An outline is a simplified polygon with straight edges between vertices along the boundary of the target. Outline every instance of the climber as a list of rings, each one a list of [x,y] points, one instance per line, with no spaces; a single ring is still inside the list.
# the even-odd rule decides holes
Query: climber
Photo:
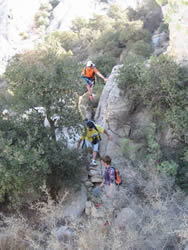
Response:
[[[93,158],[90,164],[93,165],[97,165],[96,162],[97,152],[98,154],[99,148],[99,144],[101,139],[100,134],[104,133],[105,134],[107,135],[109,140],[112,140],[112,138],[108,132],[103,128],[97,125],[92,121],[85,119],[86,127],[83,132],[78,142],[77,147],[79,150],[80,144],[83,141],[87,148],[89,153],[92,154]]]
[[[87,88],[90,100],[93,101],[92,88],[95,83],[95,75],[97,75],[102,79],[103,79],[106,84],[107,79],[101,74],[92,62],[93,61],[88,61],[86,65],[86,67],[84,67],[82,71],[81,76],[86,82],[87,83],[86,88]]]
[[[102,184],[101,182],[100,187],[105,189],[105,194],[106,192],[107,197],[112,197],[113,193],[114,190],[115,192],[115,188],[116,178],[115,168],[111,166],[111,157],[107,155],[101,159],[102,164],[105,166],[105,169]]]

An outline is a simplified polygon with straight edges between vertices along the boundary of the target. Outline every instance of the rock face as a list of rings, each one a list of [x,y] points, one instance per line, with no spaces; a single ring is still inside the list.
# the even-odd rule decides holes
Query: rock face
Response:
[[[182,64],[187,65],[188,65],[188,35],[187,31],[188,27],[188,14],[187,16],[188,10],[188,5],[185,3],[183,3],[187,1],[180,1],[177,0],[173,1],[169,1],[169,4],[163,8],[164,16],[168,17],[170,36],[169,34],[170,41],[170,45],[168,49],[168,54],[174,56],[176,60]]]
[[[72,20],[77,17],[88,18],[90,18],[94,12],[98,13],[103,13],[102,9],[107,5],[98,2],[98,3],[94,0],[89,0],[91,1],[85,0],[78,1],[70,0],[62,0],[53,11],[53,19],[49,27],[48,31],[53,31],[57,29],[62,30],[69,30],[72,24]]]
[[[32,48],[34,43],[33,42],[38,36],[32,32],[34,25],[34,17],[39,8],[41,3],[45,1],[39,0],[27,1],[21,0],[17,1],[13,0],[5,1],[7,0],[0,0],[0,21],[1,25],[0,36],[0,62],[1,60],[0,69],[0,75],[4,72],[7,60],[17,53],[22,51],[27,48]],[[32,38],[31,36],[26,39],[22,39],[24,34],[32,34]]]
[[[144,28],[148,30],[152,33],[158,28],[162,20],[162,12],[160,6],[159,6],[156,4],[152,10],[152,11],[149,12],[145,17],[143,21],[144,21]]]
[[[128,93],[124,95],[121,95],[121,91],[118,87],[116,78],[119,72],[121,65],[114,67],[110,76],[103,90],[96,113],[95,118],[96,123],[107,129],[112,136],[114,140],[107,142],[106,137],[102,135],[101,148],[101,155],[108,154],[113,158],[117,158],[121,156],[121,151],[120,149],[122,139],[128,138],[136,141],[135,143],[143,138],[142,130],[151,123],[151,116],[150,112],[140,107],[135,107],[134,104],[128,96]]]
[[[168,34],[165,32],[160,32],[162,33],[156,32],[152,37],[152,43],[154,51],[154,55],[158,56],[159,55],[165,52],[166,52],[167,48],[169,44],[168,39]]]
[[[85,187],[83,185],[80,190],[81,191],[78,191],[73,194],[69,195],[69,198],[67,202],[66,200],[66,203],[63,208],[63,213],[65,217],[77,218],[80,217],[85,209],[87,198],[87,191]]]

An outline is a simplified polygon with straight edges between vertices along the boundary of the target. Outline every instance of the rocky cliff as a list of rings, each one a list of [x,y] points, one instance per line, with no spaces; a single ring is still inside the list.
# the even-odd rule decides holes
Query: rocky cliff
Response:
[[[187,16],[188,10],[188,5],[187,1],[180,1],[176,0],[174,1],[169,1],[168,5],[164,6],[163,9],[164,16],[166,20],[169,24],[169,28],[170,42],[168,50],[168,54],[173,56],[176,60],[182,64],[187,65],[188,63],[188,14]]]

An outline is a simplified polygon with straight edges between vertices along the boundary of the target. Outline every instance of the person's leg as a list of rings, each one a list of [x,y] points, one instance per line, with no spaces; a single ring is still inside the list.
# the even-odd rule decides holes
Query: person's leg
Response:
[[[97,144],[93,144],[93,159],[96,160],[97,154],[99,150],[99,143],[95,143]]]
[[[93,101],[92,90],[92,86],[93,84],[91,80],[84,76],[81,76],[81,78],[85,81],[86,81],[87,84],[86,87],[87,88],[90,100]]]
[[[85,140],[86,148],[87,146],[88,153],[92,155],[93,153],[93,147],[91,142],[87,140]]]
[[[87,84],[86,88],[87,86],[87,88],[90,100],[93,101],[94,98],[93,98],[91,85],[89,84]]]

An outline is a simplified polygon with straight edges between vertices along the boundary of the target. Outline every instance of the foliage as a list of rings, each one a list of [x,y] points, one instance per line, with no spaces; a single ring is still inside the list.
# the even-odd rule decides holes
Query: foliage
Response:
[[[144,59],[135,55],[130,55],[125,58],[125,59],[123,67],[121,68],[120,73],[118,77],[118,86],[124,91],[126,91],[128,87],[132,87],[133,88],[138,85],[138,81],[139,82],[141,77],[140,75],[142,71],[143,63]]]
[[[113,19],[107,16],[102,15],[98,15],[96,14],[89,20],[88,27],[93,33],[96,33],[96,31],[100,31],[102,33],[107,30],[112,28],[113,23],[114,23]]]
[[[127,15],[125,10],[121,8],[118,4],[112,4],[109,9],[107,14],[108,16],[116,21],[120,20],[123,21],[128,21]]]
[[[52,33],[49,34],[51,35],[48,35],[45,39],[47,42],[51,40],[54,40],[60,43],[61,47],[67,51],[72,51],[74,48],[76,46],[78,37],[77,36],[74,32],[70,31],[56,31]]]
[[[113,67],[116,65],[116,58],[107,54],[103,54],[105,55],[95,57],[93,58],[93,62],[94,62],[96,66],[103,75],[107,77],[111,72]]]
[[[52,10],[52,5],[49,3],[44,3],[42,4],[41,4],[38,12],[36,13],[35,18],[35,23],[37,28],[44,27],[44,29],[47,27],[50,21],[50,18],[49,20],[51,13],[50,15],[51,8]]]
[[[168,4],[168,0],[156,0],[156,1],[160,6],[164,6],[164,5]]]
[[[129,21],[133,21],[137,20],[137,11],[131,7],[129,7],[126,9],[126,13]]]
[[[161,32],[165,32],[165,33],[169,34],[169,25],[166,23],[161,23],[159,29],[160,34]]]
[[[152,57],[149,63],[147,64],[141,62],[136,64],[130,62],[126,62],[121,70],[119,78],[119,87],[125,90],[128,86],[132,85],[134,88],[134,92],[135,92],[142,97],[144,103],[152,108],[156,115],[162,114],[165,118],[167,123],[169,123],[177,134],[181,135],[185,132],[188,122],[187,117],[187,112],[185,108],[187,104],[186,96],[184,86],[182,79],[182,75],[179,73],[183,71],[172,59],[166,56],[162,55],[158,57]]]
[[[145,131],[145,135],[147,143],[147,157],[146,155],[148,162],[149,166],[153,166],[152,167],[156,165],[156,163],[158,163],[161,157],[161,153],[160,146],[156,138],[156,125],[155,123],[151,123],[150,125],[146,127]]]
[[[170,163],[169,161],[164,161],[157,165],[157,169],[164,172],[169,175],[174,176],[176,176],[177,172],[178,165],[173,161],[171,159]]]
[[[15,111],[16,116],[8,115],[7,125],[10,121],[11,130],[10,128],[4,125],[6,121],[2,120],[2,127],[0,130],[2,134],[2,143],[4,150],[0,161],[2,174],[8,178],[2,178],[1,187],[1,199],[6,193],[11,201],[21,199],[20,193],[24,190],[34,190],[39,193],[39,186],[46,182],[51,190],[51,192],[56,192],[60,186],[60,183],[74,183],[79,176],[79,171],[78,164],[81,165],[81,159],[78,159],[78,153],[68,148],[66,133],[69,133],[70,138],[74,139],[76,131],[76,124],[80,118],[79,114],[76,108],[78,95],[77,93],[80,88],[79,82],[75,80],[75,75],[79,79],[78,75],[79,71],[76,60],[57,47],[54,47],[50,44],[46,44],[35,50],[26,52],[23,54],[17,55],[10,61],[5,73],[9,88],[12,93],[10,108]],[[61,141],[57,141],[57,133],[61,133]],[[67,127],[67,132],[63,132],[63,127]],[[48,126],[47,128],[44,121],[48,121]],[[7,133],[10,129],[12,133]]]
[[[143,18],[143,17],[147,16],[148,13],[154,9],[158,7],[158,5],[155,0],[146,0],[142,3],[144,4],[139,8],[138,7],[137,14],[137,19]]]
[[[88,22],[86,19],[79,17],[75,18],[72,22],[72,25],[71,30],[79,35],[81,31],[81,29],[86,28],[87,28]]]
[[[134,54],[145,57],[149,57],[151,55],[152,51],[152,45],[143,41],[144,40],[140,40],[136,41],[133,45],[132,43],[132,46],[129,46],[128,49],[132,51]]]
[[[173,18],[173,16],[178,10],[178,5],[177,1],[171,1],[170,3],[169,1],[168,8],[165,14],[164,19],[166,23],[170,23]]]
[[[163,170],[172,175],[177,175],[179,170],[186,163],[186,146],[187,148],[186,136],[188,124],[188,104],[186,95],[187,91],[187,79],[188,71],[186,67],[182,67],[178,65],[170,57],[163,55],[156,57],[151,57],[147,63],[140,58],[132,57],[127,57],[121,70],[118,79],[118,85],[125,94],[129,88],[129,93],[133,99],[135,96],[143,104],[153,113],[153,118],[155,122],[146,128],[145,135],[148,150],[147,155],[147,160],[149,165],[154,166],[157,164],[159,169]],[[167,126],[171,127],[174,135],[179,141],[185,153],[183,158],[182,153],[179,154],[178,158],[174,159],[174,164],[171,160],[171,156],[163,158],[165,153],[160,149],[160,144],[157,138],[157,129],[161,129],[161,120]]]
[[[122,139],[121,142],[121,147],[120,145],[122,153],[126,156],[125,157],[131,160],[135,160],[136,145],[129,139],[128,138]]]

